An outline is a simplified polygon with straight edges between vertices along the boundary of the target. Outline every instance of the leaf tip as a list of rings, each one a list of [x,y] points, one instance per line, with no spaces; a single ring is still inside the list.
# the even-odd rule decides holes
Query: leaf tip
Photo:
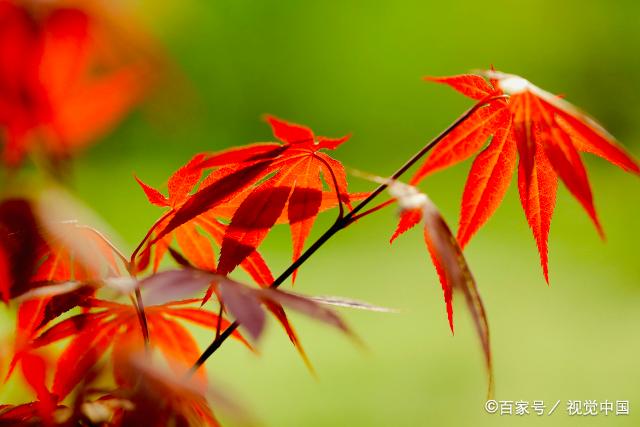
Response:
[[[170,205],[167,199],[164,195],[154,188],[144,183],[134,172],[133,176],[134,178],[142,189],[146,196],[149,202],[157,206],[164,207]]]
[[[267,113],[263,113],[261,116],[261,120],[269,124],[271,124],[275,121],[280,121],[278,118],[271,114]]]
[[[456,238],[458,245],[460,248],[460,250],[464,250],[470,239],[470,237],[468,234],[467,230],[461,226],[458,231]]]
[[[604,229],[601,224],[600,222],[596,217],[596,229],[600,238],[603,242],[606,242],[607,240],[606,233],[605,235]]]

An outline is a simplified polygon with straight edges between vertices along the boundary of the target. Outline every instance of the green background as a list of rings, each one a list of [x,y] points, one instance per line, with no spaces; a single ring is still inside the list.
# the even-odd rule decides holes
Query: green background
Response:
[[[311,126],[320,135],[354,134],[334,155],[347,166],[381,175],[389,174],[472,104],[446,87],[422,82],[421,76],[458,74],[494,64],[498,69],[521,75],[551,92],[566,94],[567,99],[593,115],[637,156],[640,152],[640,30],[638,1],[386,1],[171,1],[140,1],[136,7],[137,18],[160,42],[175,65],[177,85],[169,85],[149,108],[136,112],[102,142],[82,155],[74,165],[74,192],[105,219],[132,248],[162,211],[149,205],[133,178],[133,172],[150,184],[161,187],[169,175],[195,153],[272,139],[260,117],[265,112]],[[319,376],[313,379],[278,326],[272,323],[256,357],[236,343],[229,343],[207,363],[214,384],[233,395],[265,426],[581,425],[638,425],[640,417],[640,339],[640,264],[638,254],[640,192],[637,179],[598,159],[584,156],[608,241],[602,242],[577,202],[561,187],[550,238],[550,287],[544,283],[535,247],[513,184],[501,208],[470,244],[466,252],[488,311],[495,362],[496,400],[563,401],[554,416],[488,416],[483,409],[486,387],[480,348],[461,300],[456,305],[456,335],[449,332],[441,290],[418,231],[405,235],[390,248],[388,241],[396,222],[393,208],[366,219],[335,237],[301,269],[295,291],[316,295],[342,295],[400,309],[398,314],[343,311],[344,316],[369,347],[364,353],[331,329],[294,315],[295,323]],[[422,186],[454,226],[469,161],[429,178]],[[566,401],[587,399],[630,400],[631,416],[566,417]],[[288,230],[283,226],[274,231],[261,250],[276,274],[288,265],[291,248]],[[313,230],[315,237],[330,223],[333,213],[326,213]],[[353,190],[366,190],[371,184],[351,177]],[[210,337],[200,333],[202,345]]]

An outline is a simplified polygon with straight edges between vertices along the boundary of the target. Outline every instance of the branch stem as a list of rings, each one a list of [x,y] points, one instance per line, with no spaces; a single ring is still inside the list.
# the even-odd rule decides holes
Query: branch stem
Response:
[[[148,353],[150,346],[150,338],[148,324],[145,312],[145,310],[140,289],[136,287],[135,294],[135,304],[138,314],[145,345],[145,349]]]
[[[148,240],[159,225],[164,221],[172,214],[175,213],[173,209],[168,211],[157,220],[148,231],[142,240],[133,252],[130,258],[130,265],[135,268],[136,262],[136,258],[139,252],[143,247]]]

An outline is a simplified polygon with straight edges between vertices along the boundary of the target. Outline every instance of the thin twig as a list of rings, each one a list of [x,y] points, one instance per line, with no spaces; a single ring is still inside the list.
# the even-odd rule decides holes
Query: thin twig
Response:
[[[170,216],[174,212],[173,208],[161,216],[152,226],[148,231],[142,240],[133,252],[130,259],[130,264],[135,266],[135,258],[137,257],[138,253],[158,226]]]
[[[138,314],[144,340],[145,344],[145,348],[147,351],[149,350],[150,340],[148,324],[146,317],[145,310],[140,289],[136,288],[135,292],[136,300],[136,307]]]
[[[87,230],[91,232],[95,235],[112,250],[113,253],[120,259],[124,266],[128,271],[129,267],[129,261],[122,251],[101,232],[98,230],[90,226],[77,224],[76,228]]]
[[[321,157],[314,153],[313,156],[317,159],[321,161],[327,168],[331,176],[337,199],[338,203],[339,211],[338,219],[344,217],[344,208],[341,194],[339,185],[337,179],[333,170],[327,161]]]
[[[350,224],[360,219],[386,207],[392,204],[397,200],[394,199],[390,199],[388,200],[368,209],[365,211],[351,217]]]
[[[217,321],[215,339],[219,339],[221,332],[221,327],[224,309],[224,305],[221,301],[220,304]]]
[[[150,342],[149,329],[141,293],[139,287],[135,291],[135,299],[131,297],[132,303],[137,312],[145,345],[145,350],[149,351]],[[129,261],[121,250],[114,245],[103,233],[92,227],[84,225],[76,225],[76,227],[90,231],[105,243],[120,259],[131,276],[131,277],[136,277],[132,267],[134,261]]]

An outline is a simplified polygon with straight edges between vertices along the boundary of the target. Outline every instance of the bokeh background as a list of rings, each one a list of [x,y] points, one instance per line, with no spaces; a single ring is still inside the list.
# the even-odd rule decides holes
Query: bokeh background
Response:
[[[521,75],[590,112],[636,156],[640,155],[640,3],[634,0],[444,1],[250,1],[144,0],[129,6],[136,19],[161,43],[176,69],[174,86],[135,113],[74,163],[72,184],[74,193],[106,220],[132,249],[161,212],[149,204],[132,177],[134,173],[152,185],[162,187],[168,176],[195,153],[272,139],[268,127],[259,118],[266,112],[313,127],[322,136],[354,135],[334,155],[348,167],[387,176],[470,105],[468,100],[445,87],[421,81],[422,75],[447,75],[495,65],[498,69]],[[638,255],[640,192],[639,180],[594,157],[585,158],[608,241],[602,242],[576,201],[561,187],[550,238],[550,288],[543,280],[535,247],[513,185],[499,211],[472,241],[466,252],[488,311],[495,362],[496,400],[563,401],[554,416],[489,416],[483,409],[486,387],[481,352],[462,300],[457,301],[455,337],[448,330],[442,293],[419,232],[408,233],[390,247],[388,241],[396,222],[393,208],[367,218],[334,238],[301,269],[295,291],[317,295],[342,295],[400,309],[398,314],[343,311],[344,316],[369,347],[364,353],[330,329],[292,315],[319,378],[310,375],[278,326],[272,323],[256,357],[236,343],[228,343],[207,363],[212,380],[246,406],[265,426],[582,425],[638,425],[640,418],[640,260]],[[470,162],[432,176],[421,186],[455,226],[462,190]],[[566,417],[566,400],[630,400],[631,416]],[[261,250],[276,274],[288,265],[291,246],[286,226],[274,231]],[[326,213],[313,230],[316,236],[331,222],[333,213]],[[2,390],[3,401],[16,398],[18,385]],[[352,190],[366,190],[371,184],[351,177]],[[211,338],[200,332],[202,345]]]

